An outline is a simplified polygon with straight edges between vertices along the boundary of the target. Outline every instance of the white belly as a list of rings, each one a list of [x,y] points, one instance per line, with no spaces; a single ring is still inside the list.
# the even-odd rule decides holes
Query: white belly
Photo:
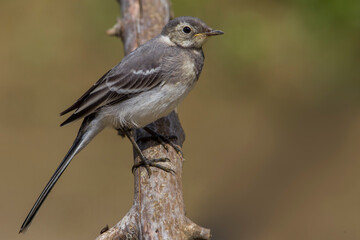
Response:
[[[115,105],[107,107],[102,110],[107,119],[108,123],[113,125],[116,128],[136,128],[143,127],[160,118],[166,116],[177,107],[179,103],[183,100],[195,84],[195,80],[190,82],[179,82],[175,84],[167,84],[155,88],[147,92],[142,93],[137,96]]]

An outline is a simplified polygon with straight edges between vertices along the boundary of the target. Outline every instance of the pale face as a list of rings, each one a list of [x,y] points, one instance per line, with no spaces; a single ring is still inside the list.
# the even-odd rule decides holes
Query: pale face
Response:
[[[212,30],[209,28],[201,25],[197,26],[194,26],[186,22],[181,22],[173,28],[169,33],[168,35],[171,41],[175,43],[180,46],[187,48],[201,48],[202,46],[205,42],[207,38],[206,32]]]
[[[179,46],[186,48],[201,48],[206,41],[209,36],[221,35],[223,32],[218,30],[214,30],[207,26],[204,22],[197,18],[191,17],[180,17],[170,21],[164,28],[161,34],[169,39],[173,43]]]

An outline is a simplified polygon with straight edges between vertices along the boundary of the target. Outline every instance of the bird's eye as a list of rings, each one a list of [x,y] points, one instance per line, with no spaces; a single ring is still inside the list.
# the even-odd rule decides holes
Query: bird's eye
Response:
[[[183,29],[183,32],[187,34],[191,32],[191,28],[187,26],[186,25]]]

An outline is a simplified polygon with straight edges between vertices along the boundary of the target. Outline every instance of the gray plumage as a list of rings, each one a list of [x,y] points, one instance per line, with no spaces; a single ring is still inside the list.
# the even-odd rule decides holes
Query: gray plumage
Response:
[[[112,69],[97,82],[72,106],[60,114],[62,115],[76,109],[76,110],[61,126],[65,125],[73,121],[93,113],[105,111],[110,113],[113,108],[117,108],[127,100],[138,97],[155,88],[157,92],[167,84],[174,85],[181,81],[191,86],[196,81],[201,71],[204,60],[204,56],[201,49],[188,49],[182,48],[176,45],[169,45],[167,37],[160,35],[155,38],[147,42],[128,55],[116,66]],[[120,124],[116,124],[115,128],[125,128],[143,127],[132,120],[132,116],[124,116],[126,123]],[[179,96],[173,95],[168,103],[171,105],[171,101],[176,101]],[[162,113],[158,113],[160,117],[164,117]],[[111,116],[107,116],[107,120],[111,120]]]
[[[71,106],[60,114],[62,115],[74,111],[72,115],[60,125],[62,126],[79,119],[84,118],[78,134],[72,146],[37,200],[21,227],[20,232],[25,231],[54,185],[75,155],[82,149],[101,131],[108,126],[126,131],[143,127],[158,119],[167,115],[176,108],[194,86],[202,70],[204,59],[202,46],[208,36],[223,34],[222,32],[211,29],[199,19],[191,17],[180,17],[169,22],[164,28],[161,34],[139,47],[128,55],[124,57],[122,61],[103,76],[84,94]]]

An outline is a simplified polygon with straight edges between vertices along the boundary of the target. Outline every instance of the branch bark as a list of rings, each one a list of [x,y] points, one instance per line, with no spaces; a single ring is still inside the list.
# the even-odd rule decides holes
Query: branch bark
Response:
[[[100,235],[96,240],[149,239],[210,239],[210,230],[198,226],[185,216],[185,210],[182,192],[182,171],[183,157],[175,151],[172,147],[168,146],[168,151],[162,146],[148,138],[148,134],[143,129],[137,129],[135,135],[140,147],[146,157],[150,159],[164,157],[171,159],[171,162],[167,163],[167,167],[171,167],[176,173],[172,174],[153,168],[151,177],[149,178],[145,169],[141,168],[135,171],[134,178],[134,187],[135,189],[133,205],[126,215],[114,226]],[[170,20],[171,16],[170,3],[166,0],[118,0],[121,7],[122,19],[118,18],[117,23],[110,29],[106,32],[110,35],[121,37],[124,44],[125,54],[127,54],[139,46],[160,33],[164,25]],[[166,117],[152,123],[150,127],[160,134],[167,136],[176,136],[175,142],[180,149],[185,139],[185,135],[176,112],[172,112]],[[134,162],[139,161],[139,157],[135,156]]]

